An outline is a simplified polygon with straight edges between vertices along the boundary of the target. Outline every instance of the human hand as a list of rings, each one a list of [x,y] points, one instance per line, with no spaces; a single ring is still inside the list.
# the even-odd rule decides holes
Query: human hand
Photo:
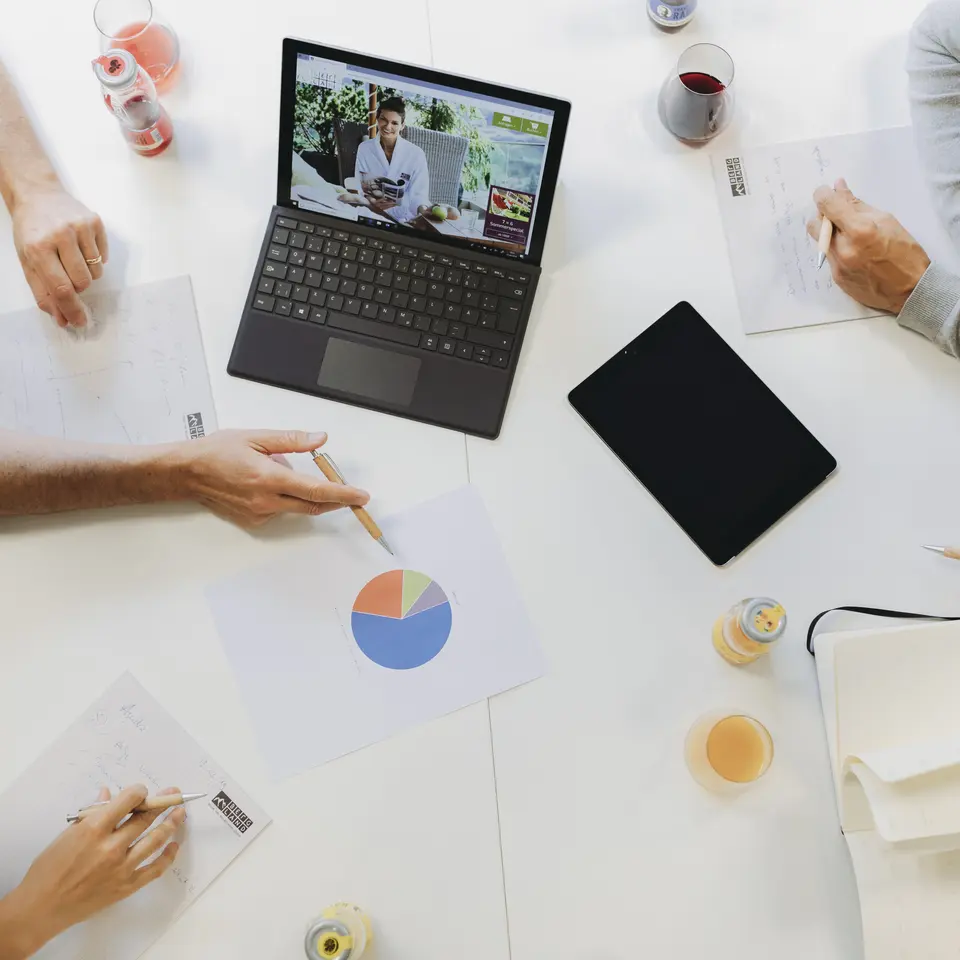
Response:
[[[134,893],[162,875],[173,862],[180,847],[171,839],[187,817],[183,807],[175,808],[166,819],[146,836],[141,836],[163,811],[131,813],[147,796],[146,786],[136,785],[123,790],[111,802],[82,821],[71,825],[35,860],[20,885],[5,898],[5,905],[26,934],[21,938],[33,952],[65,930]],[[102,789],[98,800],[110,800],[109,790]],[[141,865],[159,852],[158,857],[146,866]],[[161,793],[179,792],[171,787]]]
[[[378,199],[371,199],[367,202],[370,208],[378,212],[383,213],[392,208],[398,205],[395,201],[384,198]]]
[[[820,216],[808,222],[807,233],[818,241],[823,215],[834,223],[833,240],[827,256],[836,284],[849,295],[869,307],[898,314],[930,265],[930,259],[918,243],[891,214],[875,209],[854,196],[844,179],[839,179],[832,190],[822,185],[814,194]]]
[[[369,494],[350,486],[330,483],[319,474],[314,479],[292,470],[282,457],[284,453],[310,452],[326,443],[327,435],[320,433],[223,430],[198,440],[187,441],[179,447],[186,462],[181,466],[186,479],[186,493],[189,498],[201,503],[213,512],[244,527],[256,527],[283,513],[318,515],[347,506],[362,506],[369,501]]]
[[[101,256],[103,264],[108,261],[108,244],[103,224],[99,217],[61,188],[35,190],[15,205],[12,214],[15,246],[27,280],[40,309],[52,316],[61,327],[72,325],[80,327],[86,325],[87,311],[77,295],[103,274],[102,262],[89,263]]]

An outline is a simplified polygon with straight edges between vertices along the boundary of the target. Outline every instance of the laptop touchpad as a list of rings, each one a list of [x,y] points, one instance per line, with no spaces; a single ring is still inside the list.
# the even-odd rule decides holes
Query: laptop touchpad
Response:
[[[421,365],[421,360],[407,355],[367,346],[332,336],[328,342],[317,382],[319,386],[384,402],[406,406],[411,404]]]

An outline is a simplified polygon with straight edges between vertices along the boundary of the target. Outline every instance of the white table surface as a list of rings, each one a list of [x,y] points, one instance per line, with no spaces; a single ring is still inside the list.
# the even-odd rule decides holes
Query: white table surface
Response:
[[[549,677],[278,785],[270,781],[199,591],[206,581],[265,559],[318,530],[334,536],[346,520],[289,522],[250,536],[193,509],[143,509],[0,523],[4,624],[0,641],[0,787],[8,782],[125,668],[132,671],[273,815],[275,823],[147,955],[151,958],[298,958],[304,923],[333,899],[352,899],[370,909],[379,931],[379,960],[550,960],[655,956],[848,960],[861,954],[856,890],[836,820],[813,664],[802,645],[810,616],[836,602],[955,612],[958,569],[918,549],[920,542],[960,542],[960,519],[951,511],[960,474],[954,424],[960,400],[960,367],[886,318],[748,338],[742,332],[708,165],[713,150],[907,123],[904,37],[922,2],[703,0],[698,21],[674,36],[655,30],[638,0],[555,0],[551,5],[437,0],[411,6],[368,0],[360,17],[349,0],[279,0],[240,16],[209,0],[167,0],[162,7],[183,41],[185,76],[167,100],[178,140],[162,159],[144,160],[125,150],[85,62],[97,52],[88,3],[49,0],[1,13],[0,54],[18,78],[67,184],[106,220],[113,250],[106,283],[125,284],[191,273],[221,425],[324,429],[350,478],[372,490],[382,515],[472,479],[486,499],[550,661]],[[281,37],[288,33],[566,96],[575,104],[540,289],[502,437],[495,444],[227,377],[224,369],[274,190]],[[567,407],[567,390],[681,298],[691,300],[841,461],[836,477],[730,567],[715,570]],[[682,147],[657,126],[656,91],[682,48],[701,39],[724,44],[738,63],[739,114],[733,127],[705,150]],[[720,705],[753,711],[774,733],[777,760],[763,783],[734,803],[706,794],[689,779],[681,759],[684,732],[699,713]],[[708,635],[715,616],[740,597],[766,593],[781,599],[791,615],[788,637],[766,664],[736,671],[714,655]],[[0,311],[30,304],[5,225],[0,231]],[[702,463],[703,482],[728,464]]]

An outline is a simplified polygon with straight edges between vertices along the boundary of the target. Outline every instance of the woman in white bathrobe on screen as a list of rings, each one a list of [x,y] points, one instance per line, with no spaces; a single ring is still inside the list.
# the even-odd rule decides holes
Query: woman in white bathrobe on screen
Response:
[[[400,97],[392,97],[378,104],[377,115],[378,137],[362,142],[358,149],[356,161],[356,178],[362,182],[365,195],[371,208],[382,213],[389,210],[390,216],[399,221],[405,222],[416,218],[418,206],[429,204],[429,174],[425,155],[422,149],[401,137],[405,124],[405,103]],[[404,196],[399,202],[389,198],[374,198],[369,195],[374,185],[370,182],[379,177],[387,177],[396,182],[405,182]]]

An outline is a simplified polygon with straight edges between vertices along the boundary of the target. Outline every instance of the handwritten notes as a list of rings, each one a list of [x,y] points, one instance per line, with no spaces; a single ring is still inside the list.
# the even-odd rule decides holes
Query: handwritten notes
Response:
[[[216,420],[189,276],[184,276],[117,291],[105,291],[85,297],[94,319],[87,333],[60,329],[50,318],[36,309],[0,316],[0,429],[95,442],[154,443],[194,438],[216,430]]]
[[[927,191],[909,127],[748,149],[732,157],[714,156],[713,171],[744,328],[751,333],[869,317],[881,313],[854,301],[834,284],[828,263],[817,270],[817,243],[807,235],[807,222],[818,214],[812,196],[817,187],[844,177],[857,197],[875,207],[892,212],[927,250],[931,257],[956,267],[959,262],[947,235],[937,218]]]
[[[101,785],[115,792],[131,783],[143,782],[152,793],[171,785],[188,792],[206,792],[208,796],[189,805],[187,820],[178,839],[182,846],[174,866],[159,880],[87,922],[62,934],[36,955],[41,960],[136,960],[270,822],[266,814],[146,691],[130,674],[120,677],[0,798],[0,897],[17,885],[36,856],[65,828],[65,817],[94,801]]]

